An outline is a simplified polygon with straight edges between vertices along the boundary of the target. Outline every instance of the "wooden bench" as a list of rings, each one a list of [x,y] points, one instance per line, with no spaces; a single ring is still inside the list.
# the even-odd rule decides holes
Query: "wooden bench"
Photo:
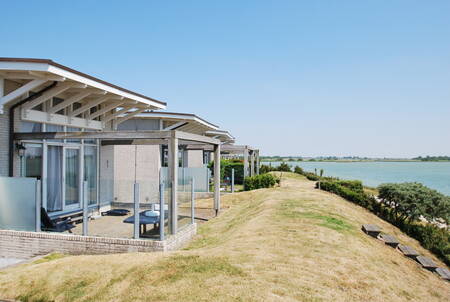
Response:
[[[405,256],[412,258],[415,258],[420,255],[416,250],[409,246],[400,244],[399,243],[398,248]]]
[[[431,259],[427,257],[423,256],[420,256],[416,257],[416,259],[424,268],[429,270],[432,271],[433,271],[438,268],[438,265]]]
[[[438,275],[443,279],[447,281],[450,281],[450,271],[446,268],[440,268],[440,267],[435,270]]]
[[[362,231],[371,236],[375,238],[377,238],[381,231],[381,228],[376,225],[370,224],[366,224],[362,225]]]
[[[399,245],[399,241],[393,236],[386,234],[381,234],[379,237],[381,240],[385,242],[385,244],[391,246],[391,247],[395,248]]]

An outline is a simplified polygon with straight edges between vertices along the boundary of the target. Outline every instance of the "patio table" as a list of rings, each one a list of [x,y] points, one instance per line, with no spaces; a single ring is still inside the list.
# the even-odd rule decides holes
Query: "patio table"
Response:
[[[145,214],[148,210],[139,213],[139,223],[140,225],[139,230],[139,234],[140,236],[146,232],[147,231],[146,229],[148,224],[153,224],[155,229],[159,228],[160,216],[146,216]],[[134,214],[132,215],[123,220],[124,223],[127,223],[134,224],[135,218]],[[168,211],[165,211],[165,219],[167,219]],[[141,231],[141,227],[142,225],[142,229]]]

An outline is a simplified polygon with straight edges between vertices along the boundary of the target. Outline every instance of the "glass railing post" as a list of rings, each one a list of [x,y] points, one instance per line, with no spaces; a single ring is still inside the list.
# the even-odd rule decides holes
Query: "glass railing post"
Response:
[[[41,181],[37,179],[35,189],[36,187],[36,193],[35,197],[36,203],[35,207],[36,221],[35,226],[36,232],[40,232],[41,230]]]
[[[235,172],[234,167],[231,172],[231,193],[234,193],[235,187],[234,189],[235,179]]]
[[[138,183],[134,183],[134,239],[139,239],[140,237],[140,223],[139,208],[140,210],[139,203],[139,185]]]
[[[83,232],[82,230],[83,236],[87,236],[88,234],[88,182],[84,180],[83,185],[83,228]]]
[[[192,176],[191,185],[191,223],[194,224],[195,222],[195,184],[194,179]]]
[[[159,224],[160,240],[163,241],[165,236],[164,237],[165,225],[165,212],[164,193],[164,184],[162,181],[159,186],[160,194],[159,198],[160,206],[160,220]]]

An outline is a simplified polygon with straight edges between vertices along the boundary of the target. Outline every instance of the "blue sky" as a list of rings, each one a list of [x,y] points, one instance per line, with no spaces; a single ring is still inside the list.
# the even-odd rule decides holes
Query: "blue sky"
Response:
[[[169,111],[194,113],[231,131],[237,138],[237,142],[258,146],[265,155],[345,155],[403,157],[432,154],[450,154],[450,1],[337,1],[26,1],[9,1],[2,4],[2,17],[0,21],[0,56],[47,58],[122,86],[167,102]]]

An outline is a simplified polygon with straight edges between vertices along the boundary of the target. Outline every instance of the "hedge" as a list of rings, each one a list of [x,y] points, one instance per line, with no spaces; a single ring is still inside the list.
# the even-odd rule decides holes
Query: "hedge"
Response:
[[[231,181],[232,171],[233,168],[234,170],[234,176],[235,184],[243,184],[244,176],[244,166],[242,161],[238,160],[221,160],[221,180],[228,179]],[[214,175],[214,162],[210,162],[208,166],[212,174],[213,172]]]
[[[271,174],[266,173],[266,174],[255,175],[255,176],[250,177],[246,177],[244,183],[244,191],[248,191],[263,188],[269,188],[273,187],[277,183],[277,179]]]

